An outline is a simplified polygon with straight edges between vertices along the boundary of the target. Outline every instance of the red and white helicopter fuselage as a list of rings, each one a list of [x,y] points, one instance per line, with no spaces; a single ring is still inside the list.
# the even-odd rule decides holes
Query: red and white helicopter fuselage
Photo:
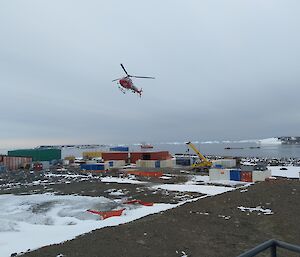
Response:
[[[142,89],[139,89],[135,86],[134,85],[132,81],[129,77],[124,77],[119,80],[120,87],[119,85],[119,87],[122,92],[125,93],[124,88],[126,90],[130,90],[134,93],[136,93],[140,95],[141,97]],[[123,87],[124,89],[122,89]]]

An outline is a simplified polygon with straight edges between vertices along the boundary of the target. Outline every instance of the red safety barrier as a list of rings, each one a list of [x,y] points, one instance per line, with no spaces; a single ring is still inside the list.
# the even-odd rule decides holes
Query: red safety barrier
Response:
[[[136,175],[138,176],[153,177],[161,177],[163,174],[163,172],[154,172],[138,171],[127,171],[126,174]]]
[[[144,201],[133,199],[135,200],[131,200],[123,203],[126,204],[132,204],[136,203],[146,206],[152,206],[155,204],[152,202],[142,202]]]
[[[99,215],[103,218],[101,219],[104,219],[109,218],[115,216],[121,216],[123,212],[125,209],[126,208],[118,210],[106,211],[101,211],[91,210],[87,210],[88,212]]]

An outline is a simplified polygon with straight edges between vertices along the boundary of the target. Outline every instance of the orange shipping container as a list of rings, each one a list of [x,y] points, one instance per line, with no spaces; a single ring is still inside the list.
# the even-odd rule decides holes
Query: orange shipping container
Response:
[[[241,181],[244,182],[252,182],[252,172],[250,171],[241,171]]]

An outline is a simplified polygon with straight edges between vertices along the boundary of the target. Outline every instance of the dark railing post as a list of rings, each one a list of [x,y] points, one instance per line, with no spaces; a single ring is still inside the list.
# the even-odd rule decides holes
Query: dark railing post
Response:
[[[272,239],[271,239],[259,245],[252,249],[251,249],[244,253],[238,256],[239,257],[253,257],[267,249],[271,249],[270,250],[271,257],[277,257],[277,247],[279,247],[285,249],[295,252],[300,253],[300,246],[296,245],[294,245],[280,241],[279,241]]]
[[[276,243],[273,243],[270,248],[271,253],[271,257],[277,257],[277,256],[276,249],[277,251],[276,247],[277,247]]]

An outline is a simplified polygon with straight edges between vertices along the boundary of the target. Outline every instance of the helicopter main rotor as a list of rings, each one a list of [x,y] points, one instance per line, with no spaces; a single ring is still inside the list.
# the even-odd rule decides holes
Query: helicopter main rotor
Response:
[[[129,77],[138,78],[152,79],[156,79],[154,77],[142,76],[137,76],[128,74],[128,73],[124,66],[122,65],[124,64],[120,64],[123,70],[127,76],[125,77],[131,78]],[[113,80],[113,82],[121,79],[122,78]]]

